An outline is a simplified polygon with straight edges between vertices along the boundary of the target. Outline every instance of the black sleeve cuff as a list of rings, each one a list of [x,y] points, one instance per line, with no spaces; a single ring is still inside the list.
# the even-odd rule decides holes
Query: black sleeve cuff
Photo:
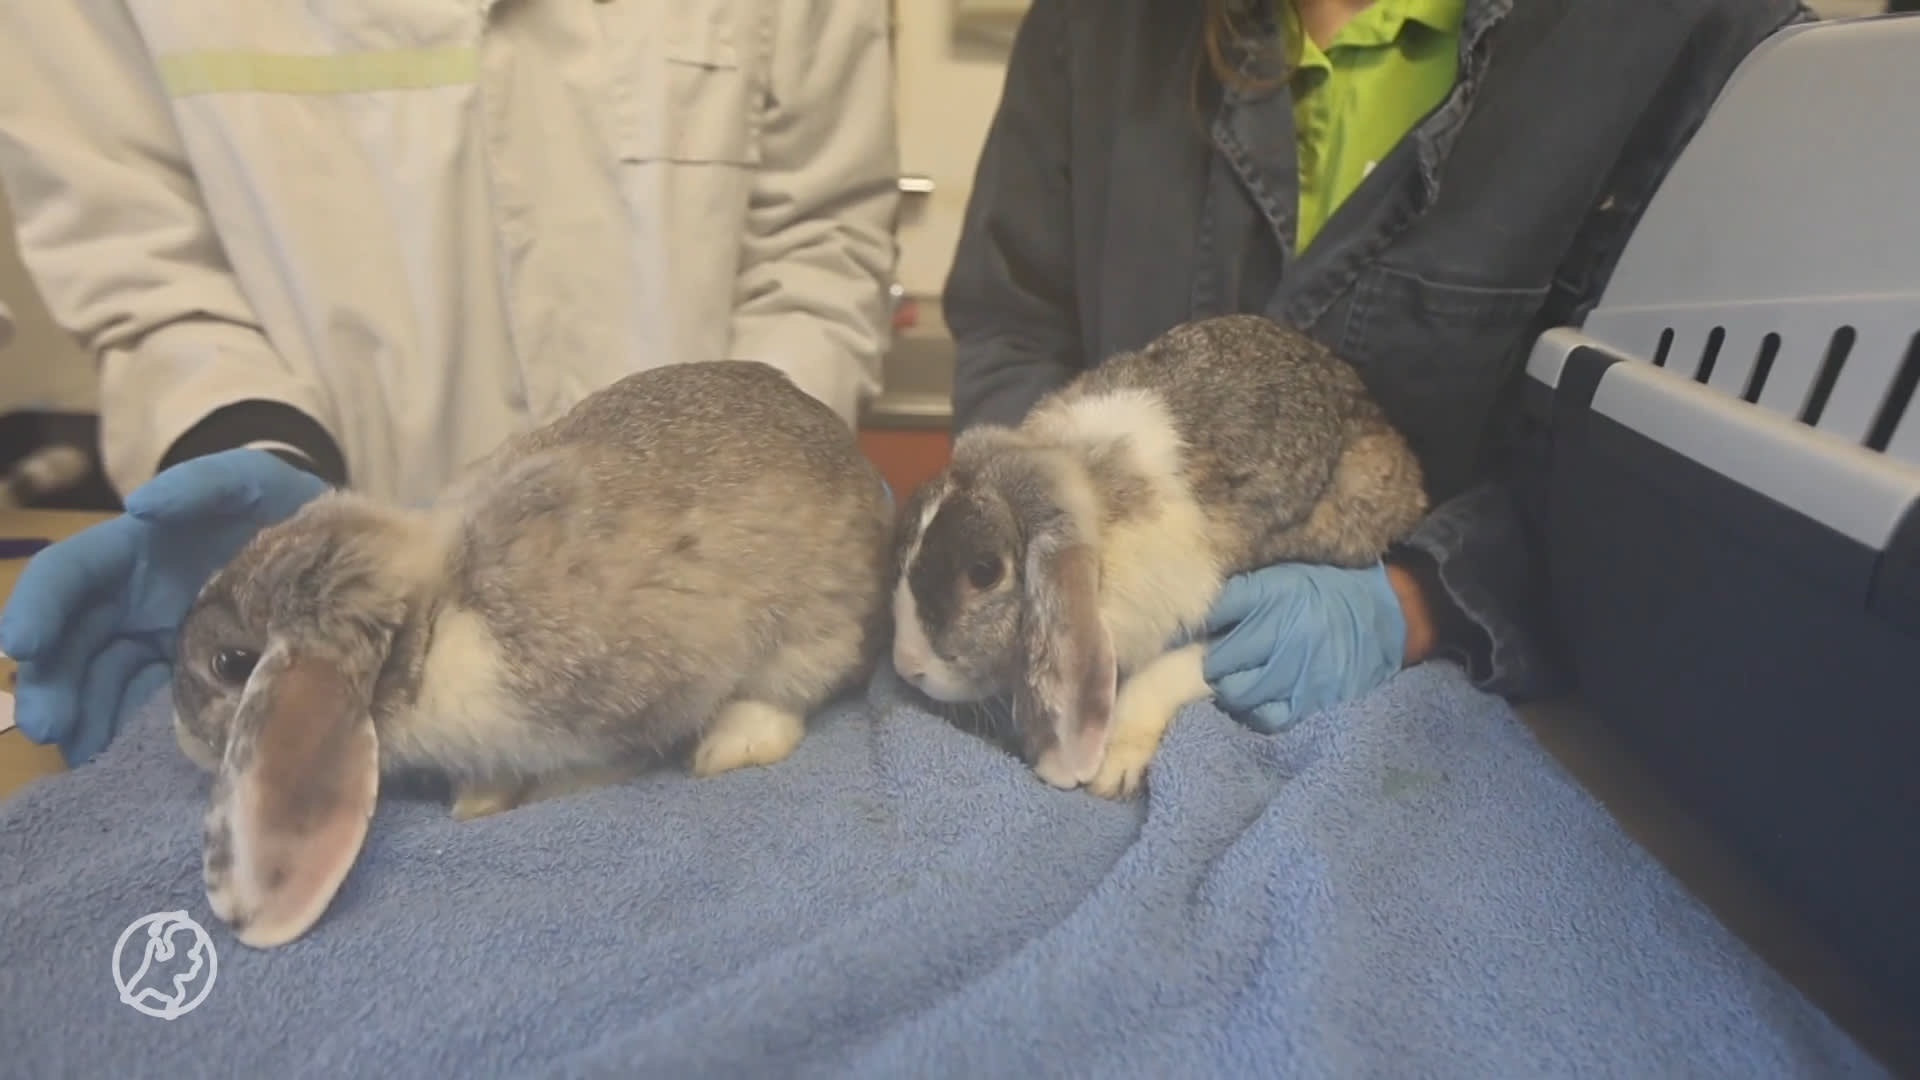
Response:
[[[1407,545],[1393,547],[1385,560],[1388,564],[1404,570],[1418,585],[1433,623],[1434,637],[1433,658],[1450,660],[1460,665],[1476,683],[1492,678],[1492,637],[1455,602],[1440,575],[1437,562],[1426,551]]]
[[[335,440],[319,422],[293,406],[270,400],[248,400],[233,403],[212,412],[173,443],[160,462],[159,471],[187,460],[263,442],[281,443],[297,452],[289,453],[277,448],[268,451],[295,466],[312,473],[333,487],[347,487],[348,475],[344,458]]]

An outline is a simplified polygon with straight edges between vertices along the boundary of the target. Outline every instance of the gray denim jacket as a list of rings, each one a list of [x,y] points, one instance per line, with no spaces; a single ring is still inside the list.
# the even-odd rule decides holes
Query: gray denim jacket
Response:
[[[1294,249],[1298,178],[1291,99],[1285,89],[1251,99],[1194,80],[1201,6],[1196,0],[1034,0],[1012,51],[1002,99],[981,158],[943,304],[956,346],[954,430],[981,423],[1016,423],[1042,395],[1114,352],[1137,348],[1181,320],[1232,311],[1256,311],[1300,326],[1350,358],[1422,458],[1437,508],[1410,543],[1442,589],[1450,649],[1483,688],[1517,699],[1565,691],[1570,675],[1552,634],[1539,538],[1544,450],[1519,419],[1516,393],[1526,354],[1541,330],[1585,318],[1646,202],[1733,70],[1752,48],[1783,25],[1816,17],[1796,0],[1468,0],[1457,85],[1342,204],[1304,254]]]

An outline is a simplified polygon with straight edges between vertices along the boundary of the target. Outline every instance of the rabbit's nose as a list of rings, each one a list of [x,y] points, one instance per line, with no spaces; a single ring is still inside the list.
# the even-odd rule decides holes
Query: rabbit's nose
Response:
[[[930,692],[931,674],[928,665],[921,663],[911,663],[902,665],[896,665],[896,669],[904,680],[917,689],[924,693]]]

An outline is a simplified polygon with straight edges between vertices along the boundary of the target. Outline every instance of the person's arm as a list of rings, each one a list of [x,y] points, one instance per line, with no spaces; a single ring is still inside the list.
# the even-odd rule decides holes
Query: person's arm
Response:
[[[266,340],[227,262],[190,170],[164,87],[123,0],[64,0],[58,3],[0,3],[0,166],[0,179],[13,212],[21,257],[55,320],[95,359],[99,379],[105,472],[123,496],[162,468],[187,458],[241,446],[259,445],[337,485],[346,479],[342,454],[322,423],[318,393],[288,367]]]
[[[878,391],[882,359],[891,339],[890,278],[896,259],[894,221],[899,199],[899,171],[888,6],[885,0],[815,0],[776,4],[770,82],[760,123],[762,155],[755,174],[733,319],[731,356],[771,363],[855,426],[861,405]]]
[[[1399,598],[1408,631],[1403,663],[1410,665],[1432,659],[1451,660],[1464,669],[1476,686],[1516,701],[1561,694],[1571,688],[1572,672],[1553,630],[1544,553],[1544,448],[1531,441],[1515,449],[1509,472],[1440,505],[1386,561],[1389,580]]]
[[[943,297],[944,316],[956,346],[952,400],[954,433],[976,424],[1016,425],[1042,396],[1068,381],[1078,371],[1081,346],[1074,299],[1070,225],[1067,35],[1065,4],[1056,0],[1035,0],[1021,23],[1010,54],[1000,102],[977,163],[972,189]]]
[[[1516,701],[1553,695],[1571,690],[1574,676],[1552,624],[1546,563],[1547,433],[1523,422],[1502,454],[1501,469],[1493,478],[1438,507],[1407,542],[1387,559],[1388,572],[1408,625],[1406,663],[1433,658],[1454,660],[1466,669],[1476,686]],[[1677,52],[1668,88],[1647,111],[1608,187],[1615,205],[1629,211],[1588,221],[1561,269],[1542,325],[1579,324],[1597,302],[1640,214],[1739,63],[1763,40],[1787,26],[1819,19],[1805,4],[1768,0],[1726,0],[1700,18],[1690,44]]]

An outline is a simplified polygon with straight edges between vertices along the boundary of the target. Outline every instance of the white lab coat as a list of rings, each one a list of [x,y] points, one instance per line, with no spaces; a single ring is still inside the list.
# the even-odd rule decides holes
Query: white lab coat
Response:
[[[172,441],[218,407],[250,398],[291,403],[321,422],[341,447],[354,487],[408,501],[429,497],[453,469],[624,374],[649,365],[730,357],[769,360],[852,423],[862,400],[875,391],[887,338],[898,174],[887,0],[9,0],[0,6],[0,164],[25,259],[52,313],[98,358],[105,470],[122,492],[149,478]]]

